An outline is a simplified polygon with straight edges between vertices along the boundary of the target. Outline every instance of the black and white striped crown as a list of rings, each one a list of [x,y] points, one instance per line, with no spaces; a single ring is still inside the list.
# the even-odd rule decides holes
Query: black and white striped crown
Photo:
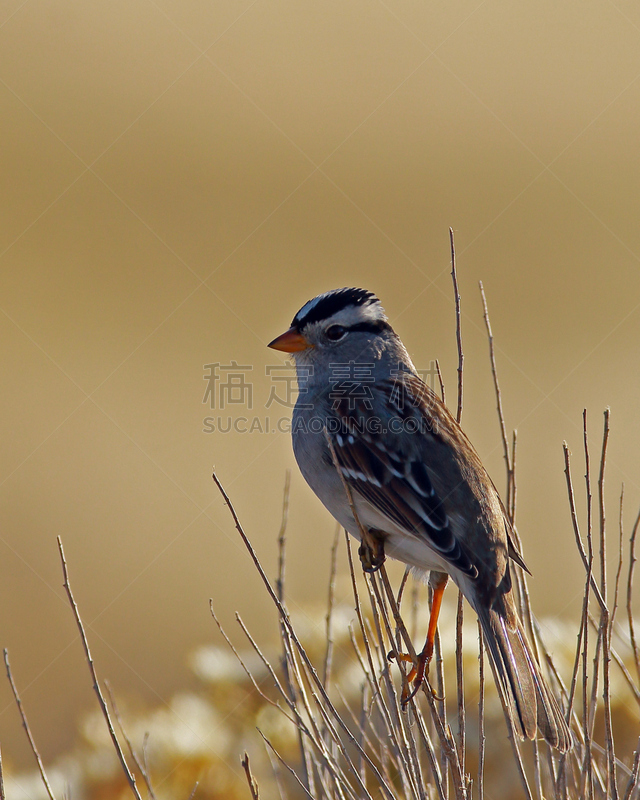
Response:
[[[302,331],[307,325],[330,319],[346,309],[362,309],[370,319],[376,317],[381,321],[386,320],[386,316],[377,296],[371,292],[360,288],[342,288],[324,293],[307,302],[297,313],[292,322],[292,327]]]

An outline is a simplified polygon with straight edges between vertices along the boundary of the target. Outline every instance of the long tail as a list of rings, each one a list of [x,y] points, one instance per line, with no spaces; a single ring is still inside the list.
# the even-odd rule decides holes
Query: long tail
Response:
[[[522,738],[535,739],[537,730],[552,747],[566,753],[573,745],[572,735],[557,703],[543,678],[524,631],[521,621],[515,616],[516,624],[512,626],[495,609],[477,609],[498,686],[517,732]]]

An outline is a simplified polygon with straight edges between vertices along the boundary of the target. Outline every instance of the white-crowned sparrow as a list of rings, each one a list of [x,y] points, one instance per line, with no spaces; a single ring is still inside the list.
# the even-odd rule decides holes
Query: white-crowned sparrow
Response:
[[[573,739],[563,716],[540,671],[517,612],[512,587],[510,559],[527,569],[516,548],[501,499],[471,443],[439,398],[420,378],[403,344],[393,330],[376,295],[362,289],[346,288],[325,293],[306,303],[295,316],[290,329],[270,343],[269,347],[294,355],[300,391],[292,419],[293,451],[304,478],[332,515],[353,537],[362,538],[343,481],[349,486],[359,522],[380,547],[368,564],[373,571],[383,562],[385,553],[423,572],[430,570],[434,596],[424,661],[430,659],[438,611],[448,575],[452,577],[480,618],[497,683],[518,734],[533,740],[537,729],[547,742],[562,752],[571,748]]]

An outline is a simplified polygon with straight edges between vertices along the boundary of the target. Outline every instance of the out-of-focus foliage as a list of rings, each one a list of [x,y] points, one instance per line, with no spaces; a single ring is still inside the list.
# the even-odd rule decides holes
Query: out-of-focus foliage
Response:
[[[133,701],[118,700],[119,714],[140,762],[145,764],[156,800],[188,800],[197,783],[193,800],[245,800],[251,796],[240,758],[248,751],[261,798],[300,798],[306,795],[264,742],[263,735],[290,766],[300,771],[299,733],[296,727],[255,688],[242,666],[216,632],[211,635],[218,642],[201,648],[190,656],[191,667],[201,683],[199,690],[177,694],[165,705],[145,709]],[[119,764],[102,715],[97,710],[82,721],[76,747],[47,769],[56,797],[74,800],[118,800],[133,797]],[[358,729],[349,711],[361,708],[365,679],[348,633],[356,615],[351,606],[337,603],[332,615],[333,657],[328,693],[345,720]],[[501,800],[523,796],[515,772],[502,709],[486,663],[485,729],[486,735],[485,796]],[[464,674],[466,703],[467,771],[476,782],[478,742],[478,663],[477,630],[474,615],[467,611],[464,628]],[[637,745],[639,706],[622,672],[614,664],[611,673],[612,711],[616,751],[630,768],[629,756]],[[318,672],[322,673],[327,644],[325,609],[310,609],[293,615],[292,622]],[[455,688],[455,613],[452,606],[444,606],[440,626],[449,723],[455,734],[457,726]],[[566,681],[570,678],[575,656],[576,636],[573,627],[553,619],[542,624],[544,637],[557,669]],[[241,634],[233,637],[243,661],[264,696],[278,702],[278,694],[268,669]],[[6,800],[46,800],[47,795],[37,773],[12,774],[5,765]],[[264,653],[282,681],[282,653],[272,645]],[[426,602],[420,602],[415,618],[416,636],[426,630]],[[630,648],[622,633],[614,643],[631,670]],[[601,714],[596,718],[595,742],[604,742]],[[149,795],[139,769],[134,769],[142,797]],[[390,666],[395,682],[399,688],[399,668]],[[373,709],[370,724],[375,725]]]

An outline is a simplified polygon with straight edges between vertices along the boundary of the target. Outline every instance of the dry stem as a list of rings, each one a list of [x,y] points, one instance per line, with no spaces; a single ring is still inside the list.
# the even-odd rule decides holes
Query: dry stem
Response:
[[[7,675],[21,718],[30,746],[36,760],[40,775],[50,800],[56,800],[46,774],[42,760],[36,745],[25,713],[12,674],[9,662],[8,651],[5,647],[4,652],[4,658]],[[3,791],[2,797],[4,797],[4,787],[2,787]]]
[[[151,800],[155,800],[155,794],[151,782],[145,759],[141,760],[138,756],[126,731],[116,702],[115,697],[109,682],[105,679],[105,684],[113,712],[123,737],[126,743],[132,758],[139,770],[147,787],[148,792]]]
[[[93,687],[108,728],[110,736],[125,775],[131,789],[137,800],[142,800],[136,784],[135,778],[128,766],[122,749],[117,738],[107,705],[101,690],[81,617],[70,586],[68,571],[61,538],[57,537],[64,578],[64,585],[79,631],[93,683]]]
[[[241,761],[241,764],[245,772],[251,795],[252,800],[259,800],[259,792],[257,783],[251,772],[248,753],[245,750],[244,757]]]
[[[462,343],[461,326],[461,309],[460,305],[461,299],[458,286],[454,238],[453,228],[449,228],[452,271],[451,272],[453,283],[456,313],[456,336],[458,352],[458,383],[457,410],[456,419],[459,424],[461,422],[463,403],[463,367],[464,359]]]

